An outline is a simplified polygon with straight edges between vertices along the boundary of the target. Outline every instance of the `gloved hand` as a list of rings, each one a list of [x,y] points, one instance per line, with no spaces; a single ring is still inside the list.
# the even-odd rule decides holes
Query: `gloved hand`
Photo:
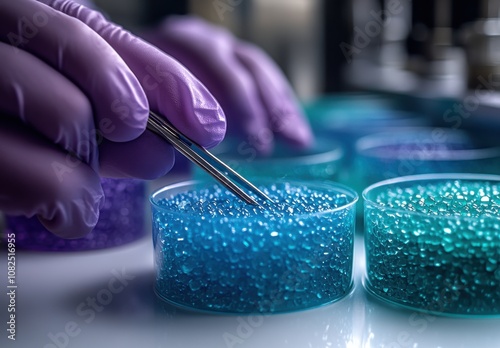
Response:
[[[37,215],[45,227],[63,238],[80,237],[91,231],[98,219],[98,213],[104,199],[98,175],[151,179],[164,175],[173,165],[174,149],[155,134],[145,130],[149,109],[164,115],[182,132],[205,147],[215,146],[223,139],[226,126],[222,109],[207,89],[193,75],[174,59],[108,21],[99,13],[65,0],[44,0],[45,4],[32,0],[0,0],[0,168],[0,210],[12,214]]]
[[[238,40],[226,30],[194,17],[169,17],[160,26],[142,34],[144,38],[178,60],[206,85],[223,107],[228,121],[228,135],[237,134],[252,145],[260,152],[268,152],[272,147],[274,134],[282,137],[290,143],[303,147],[312,143],[312,132],[299,107],[295,96],[286,79],[279,69],[263,51],[252,45]]]

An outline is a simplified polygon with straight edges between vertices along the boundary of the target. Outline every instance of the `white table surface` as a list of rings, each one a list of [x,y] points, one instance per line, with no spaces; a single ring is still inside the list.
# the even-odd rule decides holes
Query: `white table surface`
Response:
[[[161,303],[153,292],[153,254],[150,236],[125,246],[99,251],[71,253],[52,253],[17,251],[16,342],[7,338],[8,305],[7,286],[7,253],[5,249],[0,253],[0,323],[0,347],[19,347],[26,348],[47,347],[94,348],[117,347],[159,348],[168,347],[192,348],[258,347],[322,348],[339,347],[440,347],[444,348],[475,347],[500,347],[500,319],[463,319],[431,316],[390,306],[375,299],[366,293],[361,283],[364,266],[361,237],[356,242],[355,288],[352,293],[341,301],[320,308],[298,312],[260,317],[198,314],[183,311]],[[92,309],[85,302],[105,293],[112,294],[108,304]],[[123,289],[118,282],[111,283],[117,272],[125,274],[130,280],[123,280]],[[63,333],[67,328],[73,337]],[[50,339],[51,333],[58,343]]]

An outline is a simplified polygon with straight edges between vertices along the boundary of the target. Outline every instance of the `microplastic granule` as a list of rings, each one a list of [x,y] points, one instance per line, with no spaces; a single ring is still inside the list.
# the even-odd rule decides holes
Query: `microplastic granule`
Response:
[[[366,191],[365,212],[365,243],[367,262],[367,288],[376,295],[392,302],[425,311],[455,315],[500,315],[500,183],[495,181],[467,179],[443,179],[437,180],[419,180],[382,185]]]
[[[199,188],[187,187],[185,191],[157,200],[153,205],[153,240],[155,248],[156,293],[166,300],[182,306],[201,310],[240,313],[290,311],[317,306],[338,300],[348,293],[352,285],[353,241],[355,206],[355,193],[331,184],[308,186],[280,183],[258,187],[272,198],[273,203],[262,202],[262,206],[249,205],[241,201],[228,191],[216,185],[206,185]]]
[[[63,239],[51,233],[40,223],[36,217],[30,218],[19,216],[6,216],[7,233],[16,233],[16,247],[23,249],[53,251],[76,251],[100,249],[118,246],[134,241],[146,235],[145,226],[145,183],[139,180],[129,179],[114,179],[102,178],[101,183],[105,197],[105,201],[99,212],[99,220],[94,230],[84,237],[75,239]]]

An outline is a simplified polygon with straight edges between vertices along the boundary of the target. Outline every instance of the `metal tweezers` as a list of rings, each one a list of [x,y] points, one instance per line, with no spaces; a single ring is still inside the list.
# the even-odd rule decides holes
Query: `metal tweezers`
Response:
[[[237,185],[238,184],[245,188],[262,199],[272,201],[268,196],[215,156],[180,132],[174,127],[164,118],[151,111],[150,110],[147,128],[159,135],[173,145],[178,151],[189,159],[208,173],[238,197],[247,203],[255,205],[259,205],[255,199]]]

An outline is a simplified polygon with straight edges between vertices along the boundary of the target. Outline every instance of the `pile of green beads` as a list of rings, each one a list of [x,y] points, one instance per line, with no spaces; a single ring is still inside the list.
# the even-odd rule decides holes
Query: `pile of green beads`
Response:
[[[153,194],[151,201],[153,208],[153,236],[156,276],[155,291],[164,300],[187,308],[210,311],[240,313],[292,311],[317,306],[338,300],[350,291],[352,283],[353,244],[356,192],[335,184],[282,183],[258,185],[274,202],[262,202],[261,206],[248,205],[223,188],[215,184],[187,183],[169,187]]]
[[[500,176],[456,174],[441,174],[405,177],[376,184],[365,190],[365,241],[367,270],[365,284],[368,290],[380,297],[394,303],[429,312],[453,315],[479,315],[490,316],[500,315]]]

